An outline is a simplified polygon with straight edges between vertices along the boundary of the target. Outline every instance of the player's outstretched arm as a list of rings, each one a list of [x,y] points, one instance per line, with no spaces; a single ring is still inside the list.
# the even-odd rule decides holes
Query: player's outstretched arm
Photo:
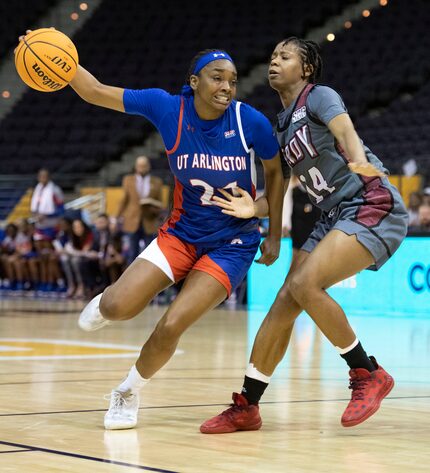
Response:
[[[123,97],[125,89],[106,85],[100,82],[90,73],[86,69],[79,65],[75,76],[70,83],[70,85],[81,98],[87,102],[95,105],[119,111],[124,112]]]
[[[354,172],[366,176],[377,176],[381,177],[385,175],[367,160],[361,141],[348,114],[346,113],[342,113],[331,120],[328,124],[328,128],[340,144],[345,150],[350,160],[348,167]]]

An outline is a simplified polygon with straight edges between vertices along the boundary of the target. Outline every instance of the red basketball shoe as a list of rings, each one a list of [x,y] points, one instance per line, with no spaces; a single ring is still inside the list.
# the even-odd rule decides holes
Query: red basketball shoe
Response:
[[[247,399],[242,395],[234,392],[232,396],[233,402],[229,408],[220,414],[204,422],[200,427],[200,432],[207,434],[231,433],[240,430],[244,431],[251,430],[257,430],[261,428],[262,422],[259,412],[259,405],[249,405]]]
[[[383,399],[387,396],[394,386],[394,380],[382,367],[378,365],[374,357],[369,357],[377,369],[372,372],[362,368],[351,369],[349,373],[350,375],[350,383],[349,387],[352,391],[351,401],[349,403],[341,418],[341,422],[344,427],[350,427],[361,423],[370,417],[378,410]]]

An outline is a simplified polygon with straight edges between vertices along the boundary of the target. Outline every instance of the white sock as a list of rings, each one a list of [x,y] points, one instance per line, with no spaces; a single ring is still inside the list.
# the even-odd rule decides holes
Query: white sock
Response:
[[[255,379],[265,383],[270,383],[270,377],[265,375],[257,370],[254,365],[253,363],[249,363],[247,368],[245,374],[247,377]]]
[[[132,393],[136,393],[146,384],[151,380],[143,378],[137,370],[135,365],[133,365],[128,374],[125,380],[118,386],[117,390],[123,392],[131,391]]]
[[[356,338],[352,344],[347,347],[343,348],[341,348],[337,346],[335,347],[341,356],[347,353],[353,349],[358,345],[359,341],[357,338]]]

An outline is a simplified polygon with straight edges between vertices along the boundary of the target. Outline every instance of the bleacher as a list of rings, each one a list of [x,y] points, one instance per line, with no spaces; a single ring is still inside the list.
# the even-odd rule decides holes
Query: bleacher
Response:
[[[430,2],[422,0],[411,0],[407,2],[389,2],[388,7],[372,10],[370,16],[353,22],[352,27],[337,34],[334,42],[326,42],[322,45],[323,75],[321,82],[332,87],[340,93],[364,141],[385,163],[393,172],[402,173],[402,165],[409,157],[429,159],[428,136],[430,89],[426,84],[430,76],[430,58],[428,54],[430,43],[430,37],[427,30],[430,23]],[[281,108],[278,94],[265,84],[256,88],[248,101],[274,119]],[[368,113],[389,106],[380,117],[374,112],[374,118],[369,118]],[[409,102],[400,99],[404,94],[409,94]]]
[[[154,2],[127,0],[105,0],[73,39],[79,51],[81,63],[103,82],[128,88],[160,87],[176,94],[182,85],[191,59],[199,50],[214,47],[227,49],[236,60],[239,73],[244,76],[255,64],[266,61],[274,45],[279,39],[291,34],[304,35],[309,28],[320,25],[329,17],[341,11],[351,0],[334,0],[315,2],[312,9],[300,2],[287,1],[217,2],[216,6],[202,3],[198,9],[193,1],[176,3],[165,1]],[[118,159],[127,148],[135,144],[142,143],[153,127],[144,120],[91,106],[78,99],[72,90],[66,89],[52,94],[44,94],[29,90],[1,125],[0,138],[1,155],[8,158],[7,173],[34,173],[42,165],[60,173],[93,173],[109,161]],[[154,165],[155,171],[166,168],[165,159]],[[246,21],[240,21],[246,8]],[[205,27],[201,28],[202,17],[205,21]]]
[[[31,28],[34,24],[48,9],[53,7],[60,0],[39,0],[35,1],[27,0],[15,0],[11,1],[3,1],[0,7],[0,62],[10,50],[16,45],[17,39],[26,30]]]

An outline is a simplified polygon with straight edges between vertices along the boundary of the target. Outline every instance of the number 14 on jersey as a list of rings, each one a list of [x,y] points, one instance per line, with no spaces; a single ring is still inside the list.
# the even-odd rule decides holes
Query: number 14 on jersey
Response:
[[[316,201],[316,203],[320,203],[324,198],[327,193],[331,194],[335,191],[335,187],[329,187],[327,183],[319,169],[315,167],[313,167],[308,170],[308,173],[312,181],[313,189],[306,184],[306,178],[303,174],[299,176],[300,181],[305,185],[306,190]],[[324,192],[324,195],[319,194],[316,192]]]

